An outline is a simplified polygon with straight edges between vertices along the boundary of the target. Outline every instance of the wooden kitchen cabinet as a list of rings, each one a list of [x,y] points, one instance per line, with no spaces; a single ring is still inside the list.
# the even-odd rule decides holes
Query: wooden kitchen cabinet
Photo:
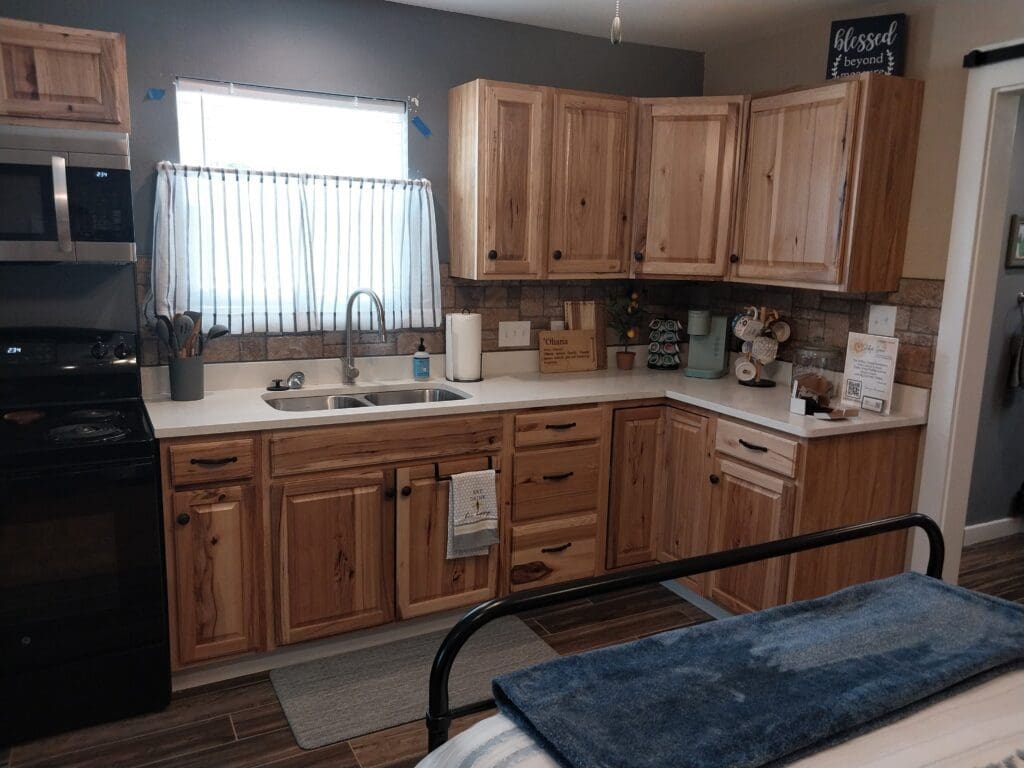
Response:
[[[743,96],[639,100],[631,276],[636,277],[724,277],[727,270],[741,150],[741,125],[746,100]]]
[[[868,73],[820,86],[752,99],[751,103],[730,280],[852,292],[896,291],[901,277],[923,90],[923,82]]]
[[[723,551],[766,542],[791,535],[794,506],[794,485],[790,481],[747,465],[719,456],[714,461],[714,473],[710,479],[713,489],[711,511],[710,551]],[[785,600],[788,572],[788,556],[712,572],[708,576],[708,597],[727,609],[739,613],[759,610],[780,604]]]
[[[130,123],[124,35],[116,33],[71,28],[0,18],[0,123],[129,131]]]
[[[449,101],[449,204],[452,276],[473,279],[538,278],[543,272],[547,239],[548,185],[550,169],[550,89],[535,86],[477,80],[452,89]]]
[[[554,90],[553,95],[553,115],[549,245],[547,272],[553,276],[601,276],[623,274],[626,270],[630,232],[635,103],[630,98]]]
[[[646,564],[656,560],[658,552],[657,536],[660,519],[658,504],[661,497],[659,490],[664,479],[662,440],[665,420],[663,406],[618,409],[614,415],[612,444],[611,477],[606,564],[607,569]]]
[[[394,619],[394,515],[393,492],[383,471],[320,476],[272,484],[271,489],[272,529],[274,533],[274,568],[278,642],[287,644],[386,623]]]
[[[168,516],[169,542],[173,547],[172,624],[177,646],[177,663],[186,664],[254,650],[262,646],[263,621],[260,606],[260,521],[255,489],[251,483],[174,492]]]
[[[497,595],[498,545],[492,545],[487,555],[451,560],[446,558],[447,550],[450,482],[447,478],[453,473],[486,469],[493,463],[486,456],[467,459],[446,460],[399,468],[396,473],[397,501],[397,525],[396,540],[397,562],[397,601],[398,617],[404,619],[482,602]]]
[[[676,408],[666,407],[663,445],[662,474],[658,507],[661,518],[661,533],[658,560],[668,561],[698,556],[709,553],[709,532],[711,516],[711,485],[708,480],[711,473],[712,439],[711,420],[705,416]],[[700,594],[704,594],[706,574],[699,574],[679,580],[683,585]]]

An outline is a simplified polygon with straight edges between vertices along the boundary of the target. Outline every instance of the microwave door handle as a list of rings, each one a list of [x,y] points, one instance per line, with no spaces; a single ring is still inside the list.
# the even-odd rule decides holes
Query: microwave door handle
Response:
[[[54,155],[51,159],[53,179],[54,203],[58,240],[59,251],[63,253],[72,253],[72,247],[68,195],[67,172],[67,163],[66,158]]]

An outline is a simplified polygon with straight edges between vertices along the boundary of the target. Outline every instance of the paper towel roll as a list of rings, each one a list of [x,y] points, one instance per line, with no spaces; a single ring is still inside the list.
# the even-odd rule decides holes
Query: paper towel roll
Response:
[[[451,381],[477,381],[481,379],[482,325],[482,315],[475,313],[446,314],[446,356],[445,360],[446,378]]]

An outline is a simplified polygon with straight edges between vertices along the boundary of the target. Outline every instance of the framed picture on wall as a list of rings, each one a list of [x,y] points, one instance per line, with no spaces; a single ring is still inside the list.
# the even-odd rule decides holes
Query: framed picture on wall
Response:
[[[1011,216],[1006,258],[1006,268],[1024,268],[1024,214],[1016,214]]]

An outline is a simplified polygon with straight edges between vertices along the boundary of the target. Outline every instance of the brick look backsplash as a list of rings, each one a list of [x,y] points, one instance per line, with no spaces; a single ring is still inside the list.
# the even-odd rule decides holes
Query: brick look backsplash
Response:
[[[685,323],[687,309],[709,309],[720,314],[732,314],[752,305],[775,307],[792,326],[794,336],[781,348],[780,357],[790,359],[793,344],[810,343],[845,349],[848,332],[866,330],[868,303],[896,305],[898,309],[896,325],[900,346],[896,378],[897,382],[930,388],[944,281],[903,278],[898,292],[874,294],[841,294],[723,282],[637,281],[651,315],[672,317]],[[562,319],[562,302],[573,299],[606,300],[612,292],[624,292],[635,284],[628,280],[578,281],[520,281],[477,283],[448,277],[448,264],[441,264],[442,303],[444,313],[466,309],[483,315],[483,351],[496,351],[498,322],[508,320],[530,320],[532,329],[531,348],[537,348],[537,332],[548,328],[551,319]],[[304,334],[264,334],[224,337],[211,343],[204,352],[207,362],[224,362],[339,357],[343,354],[344,332],[330,331]],[[386,343],[370,332],[357,333],[356,356],[411,354],[422,336],[430,353],[444,352],[444,335],[442,329],[388,331]],[[143,321],[143,365],[166,363],[166,356]],[[141,308],[150,281],[150,258],[140,255],[137,267],[139,302]],[[618,339],[609,329],[607,343],[616,343]]]

